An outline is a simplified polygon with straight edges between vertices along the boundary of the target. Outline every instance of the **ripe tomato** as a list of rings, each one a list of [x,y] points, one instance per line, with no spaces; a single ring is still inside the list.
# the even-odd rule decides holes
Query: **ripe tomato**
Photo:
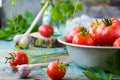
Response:
[[[116,38],[120,37],[120,21],[116,18],[109,18],[111,19],[106,19],[102,20],[102,24],[101,22],[95,31],[95,40],[98,45],[103,46],[112,46],[114,41],[115,41]]]
[[[9,59],[9,63],[11,67],[14,67],[18,65],[24,64],[28,64],[28,57],[27,56],[24,52],[20,51],[15,51],[14,53],[10,53],[10,56],[5,58],[7,58],[8,61]]]
[[[73,38],[75,35],[76,34],[80,32],[80,31],[84,31],[85,30],[86,31],[85,27],[84,27],[80,25],[75,27],[69,32],[69,34],[67,36],[66,42],[71,43],[72,43]]]
[[[75,44],[83,45],[94,46],[95,44],[94,40],[94,36],[93,35],[89,33],[85,35],[80,34],[82,33],[77,33],[73,38],[73,39],[72,43]]]
[[[66,72],[66,65],[63,63],[58,61],[54,61],[50,63],[49,64],[46,70],[48,76],[53,80],[60,80],[65,76]]]
[[[43,37],[49,37],[53,34],[54,30],[53,27],[47,24],[43,24],[39,26],[38,31]]]
[[[120,37],[116,39],[113,44],[113,47],[120,47]]]

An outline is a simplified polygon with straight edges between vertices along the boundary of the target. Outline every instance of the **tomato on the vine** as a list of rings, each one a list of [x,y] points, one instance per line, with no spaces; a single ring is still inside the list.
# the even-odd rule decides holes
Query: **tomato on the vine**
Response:
[[[87,30],[81,25],[79,25],[75,27],[68,33],[67,37],[66,42],[71,43],[72,43],[73,38],[75,35],[76,34],[80,32],[82,30]]]
[[[120,47],[120,37],[116,39],[113,44],[113,47]]]
[[[60,80],[65,76],[66,72],[66,65],[63,63],[59,61],[54,61],[50,63],[49,64],[46,70],[48,77],[49,77],[53,80]]]
[[[112,46],[114,41],[115,41],[116,38],[120,37],[120,21],[116,18],[110,18],[108,19],[103,19],[101,23],[100,23],[95,31],[95,40],[98,45],[103,46]]]
[[[73,38],[73,39],[72,43],[75,44],[83,45],[94,46],[95,45],[94,36],[93,35],[89,33],[85,35],[81,34],[82,33],[77,33]]]
[[[11,67],[15,67],[15,66],[24,64],[28,64],[28,58],[26,54],[27,53],[25,53],[21,51],[16,51],[12,53],[10,53],[9,57],[6,57],[6,58],[9,63]]]
[[[38,31],[43,37],[49,37],[53,34],[54,30],[53,27],[47,24],[43,24],[39,26]]]

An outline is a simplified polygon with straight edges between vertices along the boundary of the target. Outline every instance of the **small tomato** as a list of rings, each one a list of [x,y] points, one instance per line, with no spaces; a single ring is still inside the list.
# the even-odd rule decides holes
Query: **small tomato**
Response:
[[[49,64],[46,70],[48,76],[53,80],[60,80],[65,76],[66,72],[66,65],[63,63],[59,61],[54,61],[50,63]]]
[[[73,39],[72,43],[75,44],[83,45],[94,46],[95,45],[94,36],[93,35],[89,33],[85,35],[80,34],[82,33],[77,33],[73,38]]]
[[[43,37],[49,37],[53,34],[54,30],[53,27],[47,24],[43,24],[39,26],[38,31]]]
[[[7,62],[8,60],[10,65],[12,67],[18,66],[16,65],[28,64],[28,58],[26,54],[24,52],[20,51],[16,51],[12,53],[10,53],[10,56],[5,58],[7,58]]]

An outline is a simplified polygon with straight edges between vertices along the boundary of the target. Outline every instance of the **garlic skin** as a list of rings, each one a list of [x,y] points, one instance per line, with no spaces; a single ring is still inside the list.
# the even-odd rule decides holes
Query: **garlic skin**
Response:
[[[20,78],[25,78],[30,74],[31,70],[31,68],[27,65],[21,65],[18,69],[18,74]]]
[[[38,64],[28,64],[18,65],[17,67],[18,75],[20,78],[24,78],[28,77],[28,76],[32,70],[36,68],[47,67],[49,63],[40,63]]]
[[[15,43],[15,45],[20,47],[21,48],[28,48],[32,40],[31,36],[24,34],[20,34],[16,35],[13,39],[13,40]]]
[[[27,35],[23,35],[21,39],[19,40],[18,45],[19,47],[24,48],[25,48],[29,47],[29,43],[30,44],[32,39],[31,36]],[[24,46],[25,47],[23,47],[23,46]]]
[[[21,38],[22,38],[23,34],[20,34],[16,35],[13,39],[13,40],[15,43],[16,45],[18,43]]]

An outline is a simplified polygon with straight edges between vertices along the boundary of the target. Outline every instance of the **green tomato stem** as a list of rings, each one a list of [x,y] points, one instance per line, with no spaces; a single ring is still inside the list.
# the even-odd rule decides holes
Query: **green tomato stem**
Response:
[[[108,19],[106,18],[101,21],[107,26],[111,26],[112,24],[112,23],[111,19]]]

